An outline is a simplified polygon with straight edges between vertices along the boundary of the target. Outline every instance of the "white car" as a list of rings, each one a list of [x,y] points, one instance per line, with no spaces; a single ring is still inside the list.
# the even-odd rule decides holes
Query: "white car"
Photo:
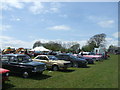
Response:
[[[62,60],[58,60],[58,58],[52,55],[40,55],[36,56],[33,60],[34,61],[46,63],[47,68],[50,68],[54,71],[56,71],[62,68],[63,69],[68,69],[66,68],[71,67],[71,62],[69,61]]]

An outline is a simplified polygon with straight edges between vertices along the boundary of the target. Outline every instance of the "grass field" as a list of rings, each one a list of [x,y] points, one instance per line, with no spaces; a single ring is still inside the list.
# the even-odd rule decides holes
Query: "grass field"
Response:
[[[70,68],[66,71],[51,71],[47,70],[42,74],[44,75],[39,75],[33,76],[30,78],[25,79],[20,77],[21,76],[11,76],[9,77],[10,81],[7,81],[4,85],[3,83],[3,88],[7,89],[8,88],[41,88],[118,88],[118,55],[111,55],[111,57],[107,60],[102,61],[104,62],[94,62],[96,63],[92,65],[88,64],[89,67],[87,68]]]

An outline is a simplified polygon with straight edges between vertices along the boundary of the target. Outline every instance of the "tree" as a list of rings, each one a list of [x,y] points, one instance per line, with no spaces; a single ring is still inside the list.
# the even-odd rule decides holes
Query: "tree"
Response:
[[[51,50],[55,51],[59,51],[64,48],[61,46],[62,45],[55,42],[51,41],[47,43],[42,44],[44,45],[43,46]]]
[[[102,33],[103,34],[97,34],[90,38],[85,46],[82,47],[82,50],[85,51],[89,51],[89,52],[94,50],[94,48],[99,48],[97,47],[103,46],[101,47],[105,46],[105,43],[106,39],[105,41],[106,34]]]
[[[104,46],[105,46],[105,43],[106,39],[105,41],[106,36],[107,35],[103,33],[101,34],[97,34],[90,38],[88,42],[89,46],[91,44],[93,44],[95,47]],[[95,44],[96,45],[94,45],[94,44]]]
[[[76,53],[78,53],[78,52],[80,48],[80,44],[77,43],[77,44],[71,46],[69,49]]]
[[[91,47],[88,45],[86,45],[82,47],[82,51],[88,52],[92,51]]]
[[[40,41],[36,41],[33,45],[33,48],[37,47],[42,46],[42,43]]]

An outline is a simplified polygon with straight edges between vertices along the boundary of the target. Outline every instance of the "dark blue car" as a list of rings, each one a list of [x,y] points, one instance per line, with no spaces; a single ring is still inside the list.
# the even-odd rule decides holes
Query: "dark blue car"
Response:
[[[85,59],[88,63],[89,64],[94,64],[94,60],[93,59],[88,57],[84,57],[80,55],[78,55],[78,59],[79,58]]]
[[[20,74],[25,78],[26,78],[32,74],[34,73],[38,73],[42,74],[42,72],[46,69],[46,65],[47,64],[33,61],[32,60],[29,56],[22,54],[4,54],[6,55],[2,55],[1,59],[2,63],[2,67],[6,69],[8,69],[12,72],[15,73],[19,73]]]
[[[70,54],[60,54],[55,56],[60,60],[72,61],[71,62],[72,67],[87,67],[87,61],[85,59],[81,58],[79,58]]]

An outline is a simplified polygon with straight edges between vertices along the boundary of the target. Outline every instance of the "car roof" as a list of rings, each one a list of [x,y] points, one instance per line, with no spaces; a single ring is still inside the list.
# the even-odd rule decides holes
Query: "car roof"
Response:
[[[1,55],[4,56],[27,56],[24,54],[3,54],[5,55]]]
[[[55,56],[53,55],[36,55],[39,56]]]
[[[61,53],[63,54],[58,54],[58,56],[61,55],[72,55],[68,53]]]

